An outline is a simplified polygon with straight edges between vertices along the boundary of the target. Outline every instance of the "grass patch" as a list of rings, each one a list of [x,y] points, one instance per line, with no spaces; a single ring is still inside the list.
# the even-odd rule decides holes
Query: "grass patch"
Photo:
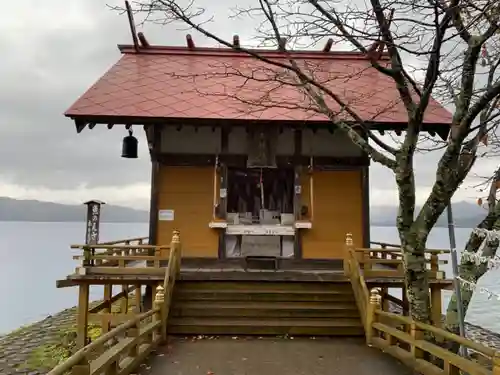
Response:
[[[38,347],[29,354],[27,359],[19,368],[32,371],[49,370],[68,359],[76,350],[77,329],[76,324],[69,324],[71,325],[61,326],[57,333],[46,340],[51,342]],[[88,323],[87,335],[91,342],[95,340],[102,335],[102,329],[99,323]],[[118,301],[111,306],[111,313],[121,313],[121,303]],[[135,299],[129,294],[128,303],[128,311],[132,311],[135,307]],[[19,328],[10,334],[29,330],[31,325]],[[72,321],[76,321],[76,308],[75,315]],[[99,302],[93,302],[94,305]]]
[[[68,359],[74,352],[76,347],[77,330],[75,325],[68,326],[70,327],[63,328],[57,334],[52,343],[43,345],[37,348],[30,353],[27,360],[19,367],[29,370],[49,370]],[[89,324],[88,329],[88,336],[92,341],[96,339],[101,335],[102,331],[100,326],[95,324]]]

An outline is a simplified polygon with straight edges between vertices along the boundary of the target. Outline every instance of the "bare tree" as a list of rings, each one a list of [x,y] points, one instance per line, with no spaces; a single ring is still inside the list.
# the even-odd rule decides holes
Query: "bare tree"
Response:
[[[497,14],[500,6],[498,2],[485,0],[373,0],[363,3],[338,0],[256,0],[256,7],[237,10],[238,16],[252,16],[258,24],[256,37],[262,45],[275,46],[283,53],[284,59],[270,59],[255,50],[245,48],[210,31],[210,17],[192,1],[186,4],[181,0],[140,0],[133,3],[135,11],[145,12],[145,21],[165,24],[174,23],[186,25],[222,45],[250,55],[268,67],[266,74],[244,74],[250,80],[266,80],[293,87],[308,99],[309,108],[327,116],[334,127],[342,131],[373,160],[392,170],[398,187],[399,203],[397,226],[404,255],[405,279],[412,317],[422,321],[430,322],[429,290],[425,264],[425,251],[428,234],[473,165],[477,155],[479,145],[490,129],[484,122],[476,123],[484,109],[496,101],[500,92],[500,82],[495,82],[481,90],[476,90],[484,71],[480,63],[483,46],[496,40],[498,32]],[[352,46],[370,61],[371,66],[393,82],[406,111],[408,124],[401,146],[395,147],[374,133],[365,119],[356,111],[356,107],[334,92],[305,65],[297,62],[287,48],[314,44],[326,37],[332,38],[334,43]],[[425,117],[428,113],[431,96],[447,98],[454,108],[450,134],[436,169],[436,179],[425,203],[419,212],[415,212],[415,191],[414,158]],[[453,83],[457,90],[452,99],[444,88],[442,77]],[[381,62],[380,54],[385,47],[390,60]],[[496,106],[492,106],[492,112],[497,113]],[[492,63],[496,66],[500,64],[498,60]]]

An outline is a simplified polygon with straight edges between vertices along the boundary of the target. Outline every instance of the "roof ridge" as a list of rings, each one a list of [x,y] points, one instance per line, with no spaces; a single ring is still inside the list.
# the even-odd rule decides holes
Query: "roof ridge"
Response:
[[[171,55],[216,56],[239,57],[253,57],[243,50],[241,51],[226,47],[199,47],[191,48],[184,46],[151,45],[147,47],[140,46],[137,50],[134,45],[124,44],[119,44],[118,48],[122,54],[132,54]],[[368,60],[366,55],[357,51],[335,51],[309,50],[288,50],[285,52],[271,49],[255,48],[246,48],[247,51],[255,53],[271,58],[280,58],[292,56],[297,58],[320,59],[336,59],[359,60]],[[382,53],[380,60],[385,60],[389,58],[388,53]]]

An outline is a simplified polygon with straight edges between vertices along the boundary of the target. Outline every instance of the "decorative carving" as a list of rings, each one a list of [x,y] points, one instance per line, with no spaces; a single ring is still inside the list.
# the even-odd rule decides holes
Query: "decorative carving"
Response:
[[[372,288],[370,291],[370,304],[375,305],[380,307],[381,305],[382,296],[381,295],[381,289],[379,288]]]
[[[345,242],[347,246],[353,246],[352,233],[348,233],[346,234],[346,238]]]
[[[159,304],[164,302],[165,294],[163,286],[159,285],[158,285],[156,289],[156,293],[154,302],[156,303],[154,304]]]
[[[179,243],[180,243],[180,231],[178,230],[174,230],[173,233],[172,242]]]

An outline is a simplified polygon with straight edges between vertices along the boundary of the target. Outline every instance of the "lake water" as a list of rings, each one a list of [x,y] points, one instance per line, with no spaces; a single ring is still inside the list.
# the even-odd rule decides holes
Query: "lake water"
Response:
[[[0,296],[8,298],[8,302],[0,306],[0,333],[6,333],[22,325],[42,319],[63,309],[74,306],[77,301],[77,288],[56,289],[55,280],[62,279],[74,270],[77,262],[72,260],[73,251],[69,249],[69,245],[84,242],[85,223],[42,223],[20,222],[0,222],[0,287]],[[495,299],[487,300],[486,296],[476,292],[467,315],[467,321],[495,331],[500,332],[500,320],[496,318],[500,312],[500,302]],[[101,228],[101,240],[105,241],[144,236],[148,234],[148,224],[144,223],[102,223]],[[372,241],[399,242],[396,229],[388,227],[372,227]],[[429,248],[447,248],[449,244],[447,228],[437,228],[431,233],[428,243]],[[480,281],[480,285],[500,294],[500,270],[494,270],[485,275]],[[469,229],[457,229],[456,233],[459,246],[464,245],[470,233]],[[102,298],[102,288],[91,289],[91,298],[96,299]],[[448,301],[450,292],[444,292],[443,304],[445,308]],[[450,265],[445,265],[446,275],[451,275]]]

